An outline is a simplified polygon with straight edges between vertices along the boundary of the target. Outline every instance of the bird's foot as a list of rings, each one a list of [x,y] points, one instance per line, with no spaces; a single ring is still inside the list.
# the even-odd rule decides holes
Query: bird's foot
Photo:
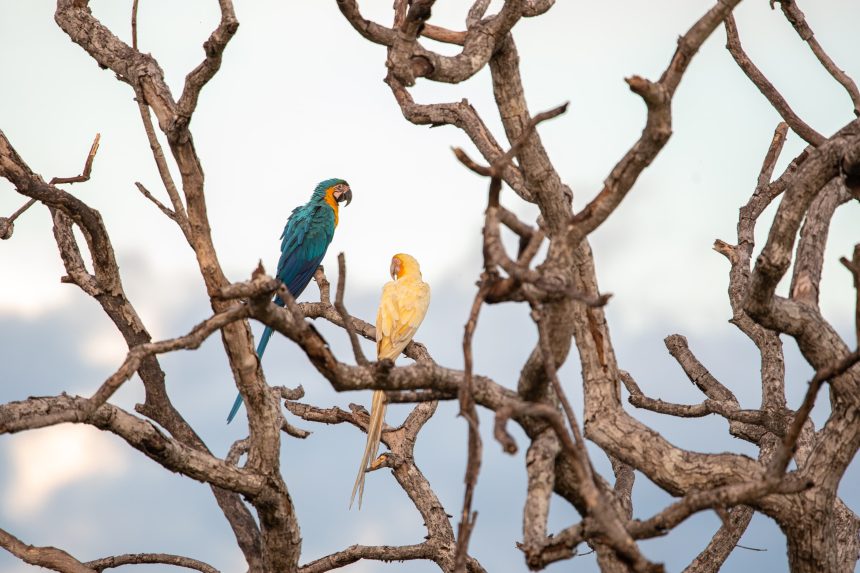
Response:
[[[386,467],[394,469],[402,463],[402,461],[399,456],[391,452],[385,452],[376,458],[369,466],[366,471],[368,472],[377,470]]]

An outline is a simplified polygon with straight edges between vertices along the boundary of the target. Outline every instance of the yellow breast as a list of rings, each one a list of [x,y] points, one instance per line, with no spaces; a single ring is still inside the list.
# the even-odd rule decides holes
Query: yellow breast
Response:
[[[334,187],[330,187],[326,192],[325,198],[325,202],[330,205],[333,211],[334,215],[334,223],[336,228],[338,222],[338,210],[339,212],[338,204],[336,200],[333,195]]]

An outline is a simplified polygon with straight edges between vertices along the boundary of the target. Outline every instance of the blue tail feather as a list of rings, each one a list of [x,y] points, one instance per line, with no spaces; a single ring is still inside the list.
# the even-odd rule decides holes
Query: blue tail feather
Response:
[[[266,326],[263,333],[257,348],[256,352],[259,358],[262,359],[262,357],[270,338],[273,333],[273,328]]]
[[[231,422],[235,416],[243,402],[243,399],[241,395],[242,394],[238,394],[230,411],[227,418],[227,425]]]
[[[259,343],[256,352],[259,358],[261,359],[271,336],[273,333],[273,328],[266,326]],[[236,399],[228,415],[227,420],[228,425],[233,420],[243,402],[242,394],[238,394]]]

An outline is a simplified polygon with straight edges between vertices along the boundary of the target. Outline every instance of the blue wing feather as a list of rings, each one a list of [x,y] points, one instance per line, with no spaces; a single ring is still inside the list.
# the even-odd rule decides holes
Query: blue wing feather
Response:
[[[288,222],[282,235],[282,253],[278,263],[277,276],[286,286],[289,291],[294,297],[298,297],[309,283],[325,254],[334,234],[334,217],[331,208],[326,204],[303,207],[294,211]],[[281,298],[276,298],[275,303],[283,305]]]

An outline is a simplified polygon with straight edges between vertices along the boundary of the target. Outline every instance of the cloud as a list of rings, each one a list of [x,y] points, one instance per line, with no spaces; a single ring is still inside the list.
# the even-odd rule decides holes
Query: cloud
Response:
[[[4,504],[9,513],[18,518],[37,514],[50,500],[53,495],[66,486],[90,478],[112,478],[120,476],[125,472],[127,460],[120,446],[98,431],[87,427],[65,424],[58,426],[26,433],[12,437],[7,449],[7,466],[11,474],[11,483],[4,496]]]
[[[126,355],[128,349],[127,345],[123,342],[122,336],[114,329],[110,330],[99,330],[87,336],[83,341],[81,345],[81,357],[90,364],[96,366],[118,367],[122,362]]]

